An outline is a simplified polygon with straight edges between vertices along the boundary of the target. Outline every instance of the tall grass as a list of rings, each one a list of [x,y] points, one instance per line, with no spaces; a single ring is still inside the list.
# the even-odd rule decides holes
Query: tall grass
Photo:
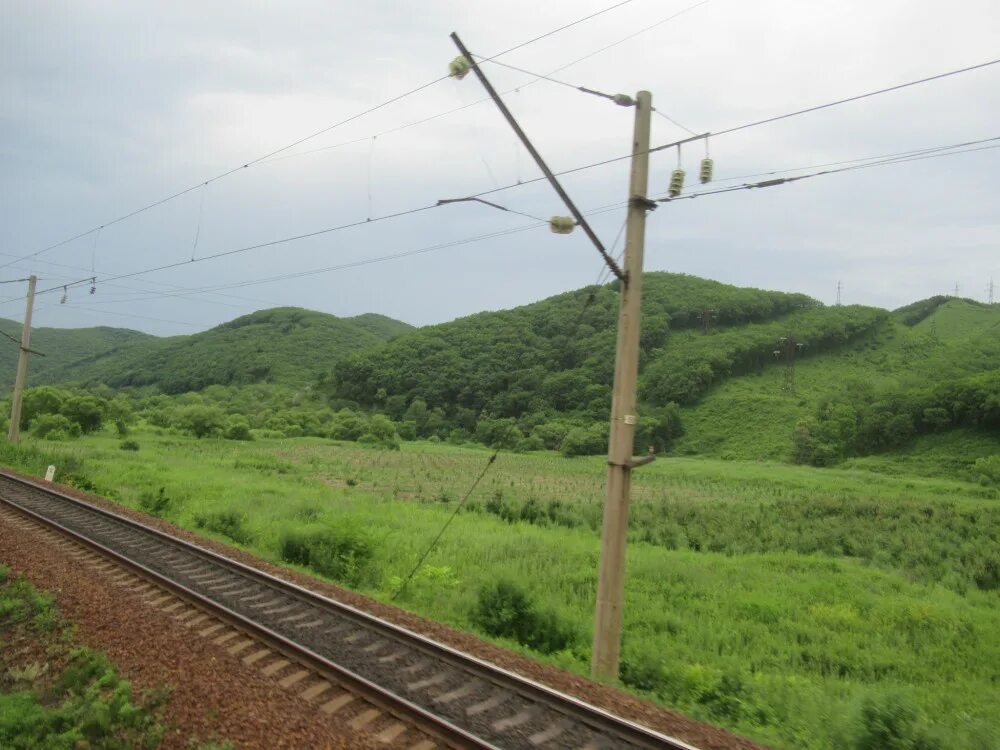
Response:
[[[662,460],[637,472],[628,561],[622,675],[626,689],[780,748],[868,748],[888,721],[904,743],[937,741],[928,724],[953,736],[943,747],[964,750],[991,746],[999,736],[1000,601],[996,592],[975,582],[975,560],[988,558],[1000,544],[996,497],[979,485],[948,479],[874,474],[866,470],[837,470],[677,458]],[[490,455],[479,449],[408,443],[398,454],[312,439],[254,442],[197,441],[139,430],[142,453],[121,452],[110,433],[45,448],[54,460],[81,455],[87,482],[112,490],[120,502],[136,507],[152,503],[171,521],[228,539],[235,533],[261,556],[332,578],[377,598],[389,599]],[[605,467],[601,458],[569,460],[545,454],[501,457],[407,589],[401,603],[416,612],[481,634],[581,674],[587,674],[599,541],[597,531]],[[491,617],[507,600],[516,604],[514,618]],[[523,597],[496,587],[507,580]]]

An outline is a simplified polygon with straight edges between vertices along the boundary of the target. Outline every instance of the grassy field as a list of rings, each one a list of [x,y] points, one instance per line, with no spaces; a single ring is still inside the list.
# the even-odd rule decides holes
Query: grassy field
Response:
[[[921,476],[859,460],[851,468],[827,470],[770,463],[669,457],[636,472],[627,591],[623,676],[626,689],[780,748],[991,748],[1000,743],[1000,517],[998,490],[960,481]],[[133,435],[142,448],[124,452],[109,431],[70,442],[26,442],[22,449],[0,451],[0,460],[38,472],[54,459],[64,480],[254,551],[267,559],[294,563],[382,600],[389,600],[491,455],[484,449],[409,442],[398,453],[310,438],[248,442],[201,440],[144,428]],[[602,457],[565,459],[552,454],[501,455],[397,603],[426,616],[483,634],[569,670],[587,673],[605,464]],[[526,595],[516,606],[530,631],[494,617],[500,580]]]

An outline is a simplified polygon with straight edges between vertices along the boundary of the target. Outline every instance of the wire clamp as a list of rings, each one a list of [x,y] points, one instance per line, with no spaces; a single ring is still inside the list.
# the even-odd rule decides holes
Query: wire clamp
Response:
[[[630,200],[630,206],[648,211],[653,211],[658,207],[656,202],[647,198],[639,196],[633,196]]]

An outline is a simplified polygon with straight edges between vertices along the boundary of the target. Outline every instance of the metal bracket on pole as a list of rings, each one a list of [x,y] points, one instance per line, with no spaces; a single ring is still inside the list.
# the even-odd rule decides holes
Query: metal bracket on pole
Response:
[[[576,222],[588,236],[608,266],[618,279],[627,285],[628,281],[627,276],[607,251],[584,217],[530,141],[468,50],[454,31],[450,36],[461,54],[467,59],[473,71],[545,176],[571,213]]]

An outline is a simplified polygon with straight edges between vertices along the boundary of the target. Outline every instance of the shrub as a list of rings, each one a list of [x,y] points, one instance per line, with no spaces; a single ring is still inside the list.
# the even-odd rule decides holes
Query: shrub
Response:
[[[393,422],[383,415],[374,415],[369,422],[367,432],[359,438],[357,442],[389,450],[401,450],[400,437]]]
[[[555,612],[547,611],[539,612],[527,594],[515,583],[502,580],[494,584],[482,587],[478,594],[477,603],[472,615],[473,622],[489,635],[513,639],[522,644],[544,653],[551,653],[568,648],[575,640],[575,632],[566,624],[560,621]]]
[[[139,443],[135,440],[125,440],[120,443],[119,447],[121,450],[132,451],[139,451],[140,447]]]
[[[870,698],[863,705],[861,711],[861,727],[854,745],[855,750],[937,750],[943,746],[929,735],[920,719],[917,709],[905,698],[895,693],[884,697],[874,699]]]
[[[237,415],[230,417],[226,424],[224,436],[227,440],[249,441],[254,439],[249,423],[245,417]]]
[[[361,529],[349,527],[340,528],[314,527],[284,532],[279,541],[279,556],[286,562],[302,565],[347,585],[356,587],[374,581],[376,574],[374,563],[375,546],[368,533]]]
[[[83,433],[90,433],[95,432],[101,428],[105,413],[106,401],[90,395],[79,395],[68,398],[63,405],[61,413],[77,424]]]
[[[576,427],[570,430],[561,443],[560,450],[563,456],[570,457],[581,455],[598,455],[607,451],[607,437],[602,427],[597,425],[587,428]]]
[[[233,511],[218,511],[213,513],[196,515],[194,521],[197,527],[222,535],[240,544],[249,544],[254,538],[253,533],[245,527],[246,516]]]
[[[139,506],[141,510],[148,513],[162,518],[172,505],[172,501],[165,493],[165,487],[160,487],[156,495],[147,492],[142,494],[139,500]]]
[[[66,439],[68,437],[75,437],[80,435],[80,428],[64,415],[60,414],[43,414],[35,420],[32,432],[36,437],[52,440]]]
[[[973,465],[972,470],[975,479],[981,484],[986,486],[991,485],[1000,485],[1000,454],[978,458]]]
[[[181,429],[199,438],[205,437],[221,431],[223,427],[225,415],[219,408],[210,406],[190,405],[178,410],[176,422]]]

